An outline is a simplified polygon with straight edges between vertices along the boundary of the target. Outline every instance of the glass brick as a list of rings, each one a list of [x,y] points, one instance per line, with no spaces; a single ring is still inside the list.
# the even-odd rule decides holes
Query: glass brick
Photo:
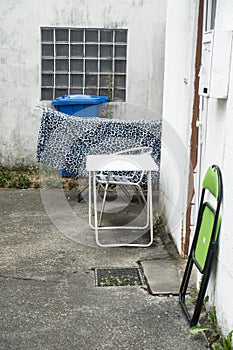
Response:
[[[103,72],[112,72],[112,60],[101,60],[100,65],[100,71]]]
[[[86,87],[90,87],[97,86],[97,75],[86,75],[85,79],[85,83]]]
[[[70,90],[70,94],[83,94],[83,89],[81,88],[71,88]]]
[[[84,90],[84,94],[91,95],[97,95],[97,89],[93,88],[85,88]]]
[[[42,56],[48,56],[53,57],[54,55],[54,49],[53,44],[42,44]]]
[[[115,75],[114,84],[116,88],[125,88],[126,84],[126,76],[122,75],[116,76],[118,75]]]
[[[100,41],[103,42],[112,42],[113,40],[113,30],[101,30],[100,35]]]
[[[120,73],[126,73],[126,61],[122,60],[116,60],[115,63],[115,72]]]
[[[85,56],[88,57],[98,57],[98,45],[86,45],[85,52]]]
[[[53,89],[51,88],[42,88],[41,93],[41,99],[44,100],[52,100],[53,98]]]
[[[60,45],[56,45],[56,56],[70,57],[69,56],[69,46],[65,44],[58,44]]]
[[[107,89],[100,88],[99,93],[99,95],[104,96],[108,96],[109,94],[109,90]]]
[[[120,58],[118,57],[122,58],[126,58],[126,46],[122,46],[116,45],[115,48],[115,57]]]
[[[80,75],[72,74],[70,78],[70,83],[71,87],[82,87],[83,85],[83,75]]]
[[[118,43],[127,43],[127,30],[116,30],[115,33],[115,42]]]
[[[56,59],[56,71],[61,71],[68,72],[68,68],[69,68],[68,64],[68,60],[62,59]]]
[[[53,29],[46,29],[42,28],[41,31],[41,38],[42,42],[53,42]]]
[[[53,87],[54,83],[54,78],[53,74],[42,74],[42,86],[47,87]]]
[[[85,34],[85,41],[88,42],[98,42],[98,30],[86,29]]]
[[[113,56],[113,46],[111,45],[101,45],[100,50],[100,54],[101,58],[112,58]]]
[[[55,98],[60,97],[64,95],[68,94],[68,88],[66,89],[62,88],[64,89],[56,88],[55,91]]]
[[[111,79],[111,77],[109,78],[108,74],[101,74],[100,77],[100,86],[103,87],[108,87],[109,83],[109,79]]]
[[[83,34],[85,32],[81,29],[72,29],[70,32],[70,41],[73,42],[83,42]]]
[[[116,100],[125,101],[125,90],[115,89],[114,90],[114,98],[115,102]]]
[[[70,50],[71,57],[83,57],[83,45],[81,44],[77,45],[71,45]]]
[[[82,72],[83,70],[83,62],[82,58],[81,60],[72,59],[70,62],[70,68],[71,72]]]
[[[58,87],[64,87],[68,86],[68,74],[56,74],[55,79],[55,85]]]
[[[42,72],[50,72],[54,70],[54,60],[52,59],[42,59]]]
[[[60,28],[62,29],[57,29],[55,30],[55,34],[56,42],[68,42],[68,29],[64,29]]]
[[[97,72],[98,68],[98,64],[97,60],[86,60],[85,64],[86,68],[85,70],[87,73],[92,72]]]

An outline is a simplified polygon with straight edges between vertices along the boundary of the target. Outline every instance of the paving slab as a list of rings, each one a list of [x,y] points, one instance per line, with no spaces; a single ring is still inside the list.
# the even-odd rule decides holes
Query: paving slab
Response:
[[[147,260],[141,262],[149,287],[150,291],[153,295],[178,295],[179,293],[180,284],[182,279],[182,274],[184,270],[185,265],[181,261],[172,259],[155,259],[153,260]]]

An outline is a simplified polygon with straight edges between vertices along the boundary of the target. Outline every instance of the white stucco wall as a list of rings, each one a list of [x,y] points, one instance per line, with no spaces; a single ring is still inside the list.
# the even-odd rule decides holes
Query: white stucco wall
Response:
[[[194,65],[198,10],[198,2],[181,0],[177,1],[168,0],[165,60],[165,71],[163,112],[164,120],[168,122],[169,127],[164,126],[162,157],[162,162],[161,166],[163,174],[161,183],[165,212],[169,220],[168,227],[180,251],[182,241],[182,234],[185,223],[181,221],[185,215],[187,190],[187,157],[185,149],[189,152],[193,96]],[[199,177],[203,178],[204,173],[211,164],[218,164],[222,170],[224,191],[224,199],[222,217],[222,225],[220,234],[219,253],[211,277],[207,293],[210,298],[209,307],[216,306],[218,324],[224,335],[233,329],[233,300],[232,296],[233,282],[233,241],[232,228],[233,186],[233,139],[232,135],[233,127],[233,47],[232,45],[230,72],[229,91],[227,100],[211,98],[206,99],[208,109],[201,162],[201,173]],[[217,0],[217,7],[215,29],[233,30],[232,18],[233,14],[233,0]],[[184,148],[171,141],[172,128],[177,141],[177,133],[183,142]],[[181,188],[183,194],[179,206],[176,202]],[[174,161],[178,152],[180,156],[180,161]],[[224,53],[224,49],[220,48],[220,52]]]
[[[164,92],[163,105],[163,116],[164,120],[162,142],[162,158],[161,167],[162,171],[161,184],[161,201],[163,205],[165,215],[168,221],[168,230],[172,235],[179,251],[181,252],[181,246],[185,228],[185,218],[187,206],[187,179],[189,163],[189,154],[194,88],[194,67],[196,51],[196,45],[198,10],[198,1],[190,1],[180,0],[176,1],[168,0],[167,7],[167,20],[166,33],[165,56]]]
[[[163,80],[164,46],[166,1],[156,0],[101,0],[43,0],[39,1],[33,0],[1,0],[0,25],[1,58],[0,75],[0,91],[1,99],[0,118],[1,122],[0,137],[0,157],[2,165],[14,165],[18,163],[30,164],[35,161],[36,145],[41,113],[32,111],[32,107],[40,104],[40,26],[88,27],[93,28],[128,28],[127,102],[134,105],[138,105],[155,110],[157,115],[161,115],[162,107]]]
[[[211,164],[218,164],[222,170],[224,191],[224,195],[221,232],[220,231],[219,252],[216,263],[216,268],[212,275],[210,284],[207,293],[210,297],[210,305],[215,305],[216,307],[218,322],[224,334],[226,334],[233,329],[233,300],[232,296],[233,282],[233,237],[232,233],[233,183],[233,140],[232,136],[233,128],[233,60],[231,59],[230,71],[229,92],[228,99],[224,100],[220,100],[212,98],[208,99],[207,131],[206,138],[205,152],[202,159],[203,165],[203,172]],[[233,31],[233,25],[232,21],[233,11],[233,2],[230,0],[218,0],[217,7],[215,29],[224,29]],[[231,53],[231,58],[233,58],[233,49]]]

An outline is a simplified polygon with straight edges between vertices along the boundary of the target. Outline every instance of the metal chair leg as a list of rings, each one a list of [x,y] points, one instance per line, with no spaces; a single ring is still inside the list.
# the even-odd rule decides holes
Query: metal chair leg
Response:
[[[98,225],[101,226],[102,219],[105,206],[106,199],[108,188],[109,186],[107,182],[104,189],[104,193],[102,205],[99,217],[99,221]]]

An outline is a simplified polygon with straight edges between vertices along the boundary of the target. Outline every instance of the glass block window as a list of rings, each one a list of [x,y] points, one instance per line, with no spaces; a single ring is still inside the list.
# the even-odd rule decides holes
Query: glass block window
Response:
[[[126,101],[126,95],[127,50],[127,30],[123,29],[90,29],[60,28],[43,27],[41,30],[41,55],[42,59],[41,66],[41,100],[52,100],[65,94],[79,94],[106,95],[110,97],[112,101]]]

